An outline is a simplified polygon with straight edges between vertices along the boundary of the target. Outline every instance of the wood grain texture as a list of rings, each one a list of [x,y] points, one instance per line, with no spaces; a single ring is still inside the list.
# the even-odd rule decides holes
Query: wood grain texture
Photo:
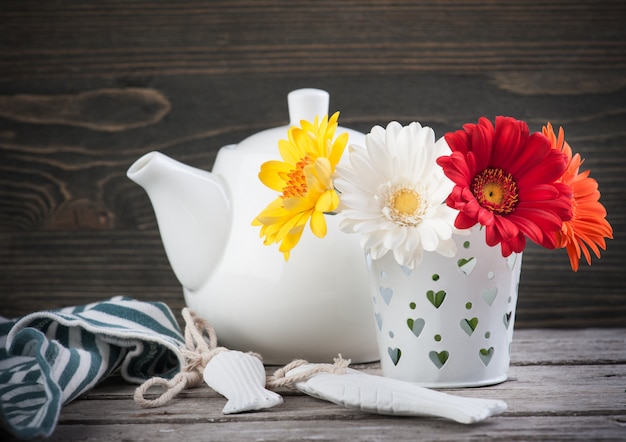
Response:
[[[159,150],[199,168],[210,169],[220,146],[238,142],[259,130],[287,123],[286,93],[299,87],[319,87],[331,92],[331,110],[341,109],[341,124],[367,133],[373,125],[417,120],[434,128],[438,136],[484,116],[510,115],[527,121],[534,131],[547,121],[565,128],[568,141],[582,155],[598,182],[616,235],[601,260],[572,274],[564,251],[547,251],[530,245],[525,253],[516,326],[521,327],[619,326],[626,323],[626,284],[622,275],[626,257],[624,188],[626,161],[626,5],[621,0],[499,2],[484,0],[382,1],[160,1],[101,1],[71,2],[53,1],[2,1],[0,9],[0,316],[19,316],[35,310],[79,304],[121,294],[147,300],[164,300],[177,312],[183,305],[182,294],[164,255],[151,206],[143,190],[125,178],[126,168],[146,151]]]
[[[437,436],[457,441],[496,440],[548,440],[587,441],[595,437],[599,440],[620,441],[623,437],[624,418],[620,416],[575,416],[558,419],[530,416],[523,419],[502,417],[495,423],[489,423],[468,428],[459,425],[452,427],[435,420],[423,419],[418,422],[381,417],[361,421],[353,419],[324,421],[322,426],[319,420],[299,421],[292,420],[273,422],[269,425],[251,425],[244,423],[211,422],[178,424],[157,424],[133,426],[116,424],[79,426],[60,425],[57,434],[50,441],[84,441],[115,442],[133,435],[139,440],[169,440],[238,442],[242,440],[298,440],[302,441],[337,440],[379,441],[384,440],[406,441],[415,440],[438,440]]]
[[[113,376],[63,409],[58,426],[50,441],[182,440],[188,441],[293,440],[353,440],[364,441],[399,440],[623,440],[626,423],[626,404],[624,388],[626,377],[626,328],[573,330],[534,329],[517,331],[513,339],[512,358],[508,382],[488,387],[444,390],[449,393],[462,396],[505,400],[509,406],[505,413],[475,425],[463,425],[436,418],[389,417],[369,414],[317,400],[285,387],[278,390],[284,399],[284,403],[268,410],[232,415],[221,414],[226,399],[206,386],[186,390],[164,407],[143,410],[132,399],[135,386],[124,382],[119,376]],[[361,364],[353,367],[371,374],[380,374],[380,364]],[[265,371],[270,375],[277,367],[268,366]]]

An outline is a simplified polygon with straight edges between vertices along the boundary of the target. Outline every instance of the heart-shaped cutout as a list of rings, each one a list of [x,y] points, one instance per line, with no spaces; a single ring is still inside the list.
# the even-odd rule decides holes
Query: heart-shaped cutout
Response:
[[[407,320],[407,324],[409,328],[413,333],[416,337],[419,337],[423,329],[425,324],[425,320],[422,318],[418,318],[414,319],[410,318]]]
[[[397,365],[401,357],[402,351],[398,348],[394,348],[388,347],[388,353],[394,365],[398,366]]]
[[[494,353],[494,347],[490,347],[489,349],[484,349],[484,348],[479,350],[479,356],[484,365],[487,366],[490,362]]]
[[[492,305],[493,301],[494,301],[498,291],[497,287],[494,286],[494,287],[483,289],[481,293],[482,297],[486,303],[490,306]]]
[[[410,276],[410,275],[413,271],[413,270],[406,266],[401,266],[401,268],[403,272],[406,276]]]
[[[468,336],[471,336],[475,330],[478,324],[478,318],[474,317],[470,319],[461,319],[460,324],[461,328],[465,331]]]
[[[506,259],[507,264],[510,270],[514,270],[513,269],[515,266],[517,260],[518,254],[516,253],[511,253]]]
[[[436,307],[434,308],[439,308],[443,302],[446,296],[446,292],[442,290],[435,292],[433,290],[429,290],[426,295],[428,300]]]
[[[512,312],[508,312],[510,313],[506,313],[503,317],[503,322],[507,330],[509,327],[512,314]]]
[[[380,289],[380,293],[386,305],[389,305],[391,300],[393,296],[393,291],[391,288],[387,287],[382,287],[381,285]]]
[[[474,269],[477,263],[477,260],[473,257],[471,257],[467,259],[466,258],[462,258],[457,261],[457,264],[462,273],[463,273],[467,276],[470,276]]]
[[[434,364],[437,368],[441,369],[443,366],[447,361],[449,357],[449,352],[444,350],[440,352],[432,351],[429,353],[429,357]]]
[[[382,331],[382,325],[383,319],[381,314],[380,313],[376,313],[375,316],[375,318],[379,331]]]

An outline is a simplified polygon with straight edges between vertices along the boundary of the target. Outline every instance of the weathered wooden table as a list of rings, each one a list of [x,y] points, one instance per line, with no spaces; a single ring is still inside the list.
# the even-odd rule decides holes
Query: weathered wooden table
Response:
[[[165,256],[154,214],[145,192],[126,177],[126,169],[144,153],[155,149],[198,168],[211,169],[218,149],[267,128],[287,124],[286,93],[301,87],[318,87],[331,92],[331,111],[341,110],[341,125],[367,133],[377,123],[418,121],[433,128],[438,137],[482,116],[510,115],[528,122],[533,132],[549,121],[564,128],[569,142],[598,182],[615,235],[601,259],[573,274],[564,251],[547,251],[530,244],[524,253],[510,380],[494,387],[453,391],[459,394],[505,399],[510,407],[505,414],[471,427],[431,418],[412,419],[374,416],[345,409],[285,390],[285,404],[268,411],[230,416],[220,414],[226,400],[206,388],[189,391],[166,407],[145,411],[132,401],[133,387],[115,377],[65,408],[53,440],[73,440],[420,439],[626,439],[626,329],[587,329],[591,327],[626,327],[626,281],[623,276],[626,259],[626,178],[626,3],[622,0],[544,0],[540,1],[448,0],[417,1],[197,0],[83,0],[1,0],[0,5],[0,315],[11,318],[42,310],[84,304],[123,294],[144,301],[163,301],[177,313],[184,305],[180,287]],[[375,373],[377,365],[360,367]]]
[[[162,408],[142,409],[133,401],[134,385],[127,384],[115,375],[101,385],[64,408],[52,441],[68,441],[175,440],[179,441],[210,440],[230,441],[253,440],[555,440],[626,440],[626,329],[594,329],[560,330],[535,329],[515,331],[509,380],[491,387],[445,390],[453,394],[505,400],[509,409],[503,414],[474,425],[464,425],[436,418],[413,418],[380,416],[347,409],[285,389],[279,390],[285,399],[283,404],[269,410],[235,415],[222,415],[226,399],[206,387],[188,390]],[[378,363],[355,366],[370,373],[379,373]],[[268,374],[277,367],[267,367]]]

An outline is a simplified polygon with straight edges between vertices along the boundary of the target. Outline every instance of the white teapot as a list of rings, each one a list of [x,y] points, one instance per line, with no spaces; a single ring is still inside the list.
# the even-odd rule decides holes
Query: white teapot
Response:
[[[343,233],[338,228],[339,216],[327,215],[328,235],[322,239],[315,237],[307,228],[287,263],[276,246],[265,246],[257,228],[250,223],[277,195],[262,184],[258,177],[261,164],[268,160],[279,159],[278,140],[287,138],[289,125],[263,131],[249,137],[237,145],[228,145],[219,150],[211,173],[182,164],[158,152],[150,152],[140,158],[128,169],[127,176],[145,189],[152,203],[167,256],[175,274],[182,286],[186,304],[200,316],[208,320],[215,329],[220,345],[233,349],[260,353],[267,364],[284,364],[295,358],[305,358],[312,362],[329,362],[340,353],[354,362],[377,361],[378,354],[365,258],[357,236]],[[311,121],[328,113],[329,94],[317,89],[299,89],[287,95],[291,125],[299,125],[302,119]],[[340,127],[335,133],[349,132],[348,144],[364,144],[364,134]]]

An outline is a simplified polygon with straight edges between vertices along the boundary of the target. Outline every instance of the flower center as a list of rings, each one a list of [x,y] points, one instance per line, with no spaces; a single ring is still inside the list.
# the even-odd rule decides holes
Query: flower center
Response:
[[[420,203],[420,199],[418,194],[414,191],[409,189],[399,189],[392,197],[392,203],[391,203],[393,210],[400,215],[410,215],[416,212],[419,207]]]
[[[282,198],[287,198],[302,197],[306,195],[308,191],[308,188],[306,180],[306,176],[303,169],[308,165],[312,163],[312,161],[308,154],[296,163],[296,168],[290,171],[287,175],[286,185],[283,188]]]
[[[511,174],[504,174],[503,169],[493,168],[485,169],[485,170],[474,178],[470,188],[472,192],[481,206],[493,212],[503,215],[510,213],[513,211],[518,200],[517,186]]]
[[[409,187],[399,187],[388,194],[383,211],[388,218],[401,225],[415,226],[421,222],[425,209],[422,199],[418,191]]]

